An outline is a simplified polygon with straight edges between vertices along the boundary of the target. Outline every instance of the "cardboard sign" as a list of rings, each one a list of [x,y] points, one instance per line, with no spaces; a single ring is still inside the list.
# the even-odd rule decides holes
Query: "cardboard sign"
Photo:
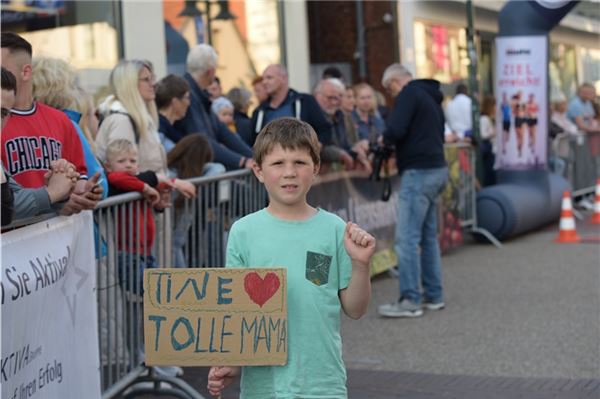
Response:
[[[144,324],[146,365],[204,366],[221,365],[284,365],[287,360],[287,292],[285,269],[228,269],[222,268],[168,269],[146,269],[144,277]]]

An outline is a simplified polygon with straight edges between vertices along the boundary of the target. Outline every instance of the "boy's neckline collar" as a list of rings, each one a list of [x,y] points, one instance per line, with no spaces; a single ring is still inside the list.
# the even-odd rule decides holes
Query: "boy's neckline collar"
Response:
[[[322,211],[321,207],[312,208],[316,211],[306,219],[284,219],[277,216],[273,214],[269,211],[267,207],[266,207],[264,208],[263,209],[264,213],[270,218],[277,221],[284,223],[293,224],[297,224],[306,223],[311,221],[315,219]]]

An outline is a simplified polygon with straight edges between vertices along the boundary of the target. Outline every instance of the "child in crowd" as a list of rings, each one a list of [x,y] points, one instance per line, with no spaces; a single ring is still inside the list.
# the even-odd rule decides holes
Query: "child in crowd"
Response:
[[[151,253],[155,234],[155,226],[151,208],[136,202],[133,207],[133,215],[128,213],[132,208],[127,208],[125,213],[119,212],[119,222],[117,228],[117,244],[119,251],[119,273],[122,285],[128,290],[141,295],[142,289],[143,269],[156,267],[155,260]],[[151,171],[139,173],[137,149],[134,143],[124,139],[119,139],[110,143],[106,150],[106,168],[109,187],[109,196],[135,191],[141,193],[149,204],[159,211],[168,206],[168,200],[163,197],[173,185],[166,177]],[[133,265],[137,263],[138,267],[136,272]],[[159,188],[163,195],[158,192]]]
[[[254,172],[259,181],[264,184],[269,196],[268,206],[235,222],[230,231],[227,248],[226,267],[283,267],[287,268],[288,357],[286,366],[211,367],[207,385],[211,394],[216,396],[240,374],[242,398],[305,397],[347,398],[346,373],[342,360],[340,328],[340,306],[350,318],[357,319],[366,314],[371,294],[369,264],[375,249],[375,238],[351,222],[345,223],[342,219],[322,209],[315,209],[307,203],[307,194],[319,170],[320,164],[318,139],[312,127],[306,123],[293,118],[286,117],[272,121],[258,134],[254,149]]]
[[[211,108],[212,112],[216,114],[219,120],[227,126],[232,132],[237,133],[237,132],[234,120],[234,107],[232,102],[227,98],[222,96],[215,99],[212,103]]]
[[[191,134],[181,139],[167,155],[167,161],[170,172],[182,179],[194,178],[201,176],[211,176],[226,173],[223,165],[216,163],[211,163],[213,156],[210,144],[204,136],[199,134]],[[198,253],[190,254],[190,248],[197,248],[196,244],[187,246],[191,226],[199,220],[197,216],[197,208],[194,203],[187,200],[182,196],[177,196],[174,202],[175,210],[175,224],[172,236],[173,267],[201,267]],[[207,186],[200,185],[197,189],[201,190],[198,196],[206,200],[206,195],[203,191]],[[188,249],[187,257],[183,249]],[[193,227],[199,230],[199,225]],[[193,233],[192,236],[198,237]]]

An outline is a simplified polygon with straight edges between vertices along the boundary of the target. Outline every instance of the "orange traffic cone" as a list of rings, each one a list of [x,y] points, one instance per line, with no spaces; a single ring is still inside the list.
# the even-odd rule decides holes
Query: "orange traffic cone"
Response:
[[[594,211],[591,222],[594,224],[600,224],[600,178],[597,179],[597,180],[595,192]]]
[[[555,242],[562,243],[576,243],[580,242],[580,238],[577,234],[575,227],[575,220],[573,215],[571,198],[569,190],[563,193],[562,207],[559,228],[559,235],[556,237]]]

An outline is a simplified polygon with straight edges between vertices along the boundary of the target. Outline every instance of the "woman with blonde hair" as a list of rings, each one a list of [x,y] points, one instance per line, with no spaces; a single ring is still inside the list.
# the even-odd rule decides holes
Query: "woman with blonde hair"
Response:
[[[125,139],[137,144],[139,151],[139,164],[140,170],[151,170],[157,172],[166,172],[166,155],[158,137],[158,114],[154,100],[155,96],[154,86],[155,78],[152,65],[148,61],[138,60],[123,60],[112,70],[109,81],[111,93],[98,108],[103,118],[96,140],[96,144],[99,157],[104,161],[106,149],[111,142],[118,139]]]
[[[79,86],[76,86],[76,94],[74,98],[73,109],[79,112],[81,116],[79,122],[79,124],[86,137],[90,142],[90,144],[95,153],[95,140],[98,130],[98,126],[99,122],[96,113],[96,109],[93,98],[89,93]]]
[[[152,64],[145,60],[123,60],[113,68],[109,80],[109,84],[112,94],[107,97],[99,107],[102,119],[96,138],[96,150],[99,158],[105,162],[106,149],[111,142],[120,139],[125,139],[137,145],[138,151],[138,166],[141,171],[148,170],[167,176],[167,161],[165,149],[161,143],[158,131],[158,113],[155,101],[155,78]],[[195,196],[195,185],[179,179],[174,179],[174,187],[186,197]]]
[[[374,89],[368,83],[358,83],[354,88],[356,105],[352,114],[355,125],[356,124],[360,140],[365,140],[371,144],[375,143],[385,128],[385,124],[383,120],[380,116],[377,110],[377,102]]]
[[[93,129],[93,120],[85,119],[85,124],[82,116],[89,112],[89,106],[85,103],[91,101],[91,96],[77,85],[77,78],[76,71],[65,61],[61,59],[48,57],[36,57],[32,63],[33,70],[32,75],[33,94],[36,100],[63,111],[69,117],[78,133],[81,141],[87,168],[90,176],[97,172],[101,172],[100,183],[104,190],[103,197],[108,194],[108,184],[102,166],[95,156]]]

